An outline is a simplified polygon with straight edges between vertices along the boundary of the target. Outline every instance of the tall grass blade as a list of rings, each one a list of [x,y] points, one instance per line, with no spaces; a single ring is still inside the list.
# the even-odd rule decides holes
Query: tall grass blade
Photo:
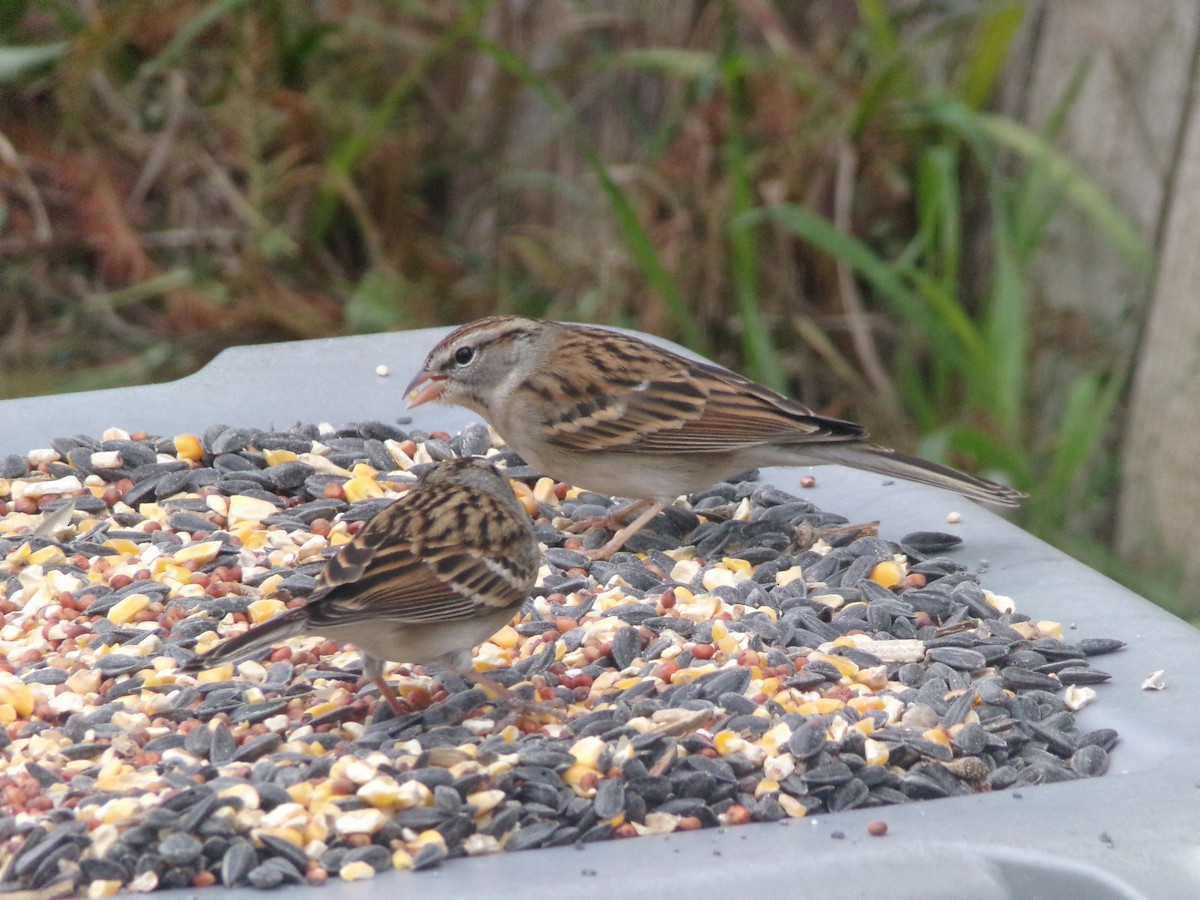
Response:
[[[679,285],[667,270],[648,231],[640,220],[627,194],[614,180],[594,147],[580,128],[576,119],[554,87],[514,53],[476,34],[475,43],[484,50],[505,70],[535,92],[560,120],[571,135],[607,199],[627,248],[650,288],[662,298],[688,346],[702,352],[707,348],[707,342],[684,298]]]
[[[0,81],[11,81],[25,74],[31,70],[36,69],[62,58],[68,48],[68,42],[62,41],[48,44],[0,47]]]
[[[758,274],[757,254],[753,231],[749,228],[730,227],[729,231],[731,276],[741,330],[741,341],[749,376],[779,391],[786,390],[786,379],[769,332],[763,319],[757,288]],[[721,59],[722,82],[729,110],[729,123],[725,149],[730,180],[730,219],[735,222],[753,206],[749,174],[749,159],[744,128],[745,100],[742,73],[743,57],[735,50],[736,29],[730,6],[724,8],[725,39]]]
[[[976,117],[983,132],[997,142],[1013,150],[1042,169],[1047,180],[1061,189],[1069,200],[1084,211],[1131,263],[1144,270],[1152,265],[1151,249],[1145,238],[1133,227],[1128,218],[1117,210],[1096,182],[1086,177],[1073,162],[1050,146],[1038,135],[1013,120],[995,114],[981,113]]]

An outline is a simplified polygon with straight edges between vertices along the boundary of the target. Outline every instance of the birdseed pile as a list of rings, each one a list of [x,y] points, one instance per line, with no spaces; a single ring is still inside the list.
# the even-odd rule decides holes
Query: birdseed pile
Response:
[[[452,437],[372,422],[340,430],[306,425],[284,433],[215,426],[202,435],[70,437],[0,464],[0,889],[105,897],[121,890],[357,880],[391,868],[426,869],[456,857],[814,815],[1101,775],[1118,735],[1111,728],[1081,733],[1073,717],[1107,678],[1089,659],[1124,646],[1104,637],[1065,642],[1059,623],[1031,620],[945,552],[958,538],[919,532],[894,541],[753,479],[717,485],[664,512],[609,562],[591,562],[579,551],[602,545],[608,534],[568,529],[613,510],[613,500],[537,477],[480,425]],[[409,711],[397,718],[362,676],[358,653],[318,637],[293,639],[262,658],[186,676],[177,667],[227,637],[303,601],[327,557],[429,465],[465,454],[490,456],[507,470],[545,548],[537,589],[516,620],[477,650],[475,666],[536,705],[509,709],[454,675],[396,664],[387,673]]]

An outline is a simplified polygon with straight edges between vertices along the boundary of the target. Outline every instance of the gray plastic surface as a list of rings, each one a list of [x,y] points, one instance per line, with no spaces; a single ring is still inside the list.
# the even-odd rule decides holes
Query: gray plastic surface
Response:
[[[1015,599],[1021,612],[1063,623],[1065,640],[1115,636],[1130,646],[1094,662],[1114,678],[1078,716],[1081,730],[1111,726],[1121,732],[1108,775],[1101,778],[763,824],[450,861],[431,873],[391,872],[363,882],[285,888],[292,898],[378,900],[397,893],[419,893],[423,900],[520,896],[525,900],[575,897],[752,896],[846,898],[1178,898],[1200,896],[1200,727],[1192,668],[1200,657],[1200,631],[956,494],[826,466],[817,470],[771,469],[760,477],[855,521],[879,520],[881,535],[894,539],[913,530],[947,530],[965,538],[955,556],[972,567],[987,561],[983,585]],[[165,435],[203,430],[214,424],[289,427],[298,421],[335,423],[406,416],[402,391],[444,328],[411,332],[228,349],[198,374],[167,384],[0,402],[0,453],[24,453],[62,434],[99,434],[109,425]],[[460,409],[423,406],[412,412],[415,427],[455,431],[473,418]],[[166,892],[169,897],[262,897],[247,889]],[[1141,691],[1147,673],[1166,670],[1166,691]],[[890,826],[886,838],[867,837],[865,825],[880,818]],[[812,473],[817,487],[799,489],[800,476]],[[945,516],[961,511],[962,523],[948,526]],[[393,374],[382,378],[374,372],[381,363]]]

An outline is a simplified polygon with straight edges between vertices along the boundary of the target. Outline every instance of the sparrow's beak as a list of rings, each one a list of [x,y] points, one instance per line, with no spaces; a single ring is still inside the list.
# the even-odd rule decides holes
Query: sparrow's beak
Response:
[[[407,406],[411,409],[431,401],[439,399],[447,387],[447,376],[422,371],[413,380],[406,389],[405,394],[409,398]]]

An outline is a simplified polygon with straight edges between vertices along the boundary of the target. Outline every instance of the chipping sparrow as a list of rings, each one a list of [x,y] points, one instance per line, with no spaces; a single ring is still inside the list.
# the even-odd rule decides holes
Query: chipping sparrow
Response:
[[[594,556],[609,556],[677,496],[701,489],[746,469],[773,466],[805,466],[834,463],[949,489],[974,499],[1014,507],[1023,494],[1011,488],[928,461],[869,444],[866,430],[854,423],[821,416],[785,396],[718,366],[690,359],[628,335],[597,328],[516,317],[488,317],[460,327],[436,345],[408,389],[410,408],[434,400],[463,406],[482,416],[528,464],[556,478],[596,492],[637,499],[647,508]]]
[[[395,713],[402,712],[397,697],[383,677],[384,660],[447,665],[469,679],[495,688],[499,686],[473,670],[470,651],[497,631],[512,618],[533,587],[541,560],[530,520],[503,475],[491,464],[475,457],[446,461],[424,474],[406,494],[379,512],[328,560],[306,605],[281,614],[220,645],[183,667],[186,672],[211,668],[298,635],[315,634],[355,644],[363,655],[365,676],[374,681]]]

